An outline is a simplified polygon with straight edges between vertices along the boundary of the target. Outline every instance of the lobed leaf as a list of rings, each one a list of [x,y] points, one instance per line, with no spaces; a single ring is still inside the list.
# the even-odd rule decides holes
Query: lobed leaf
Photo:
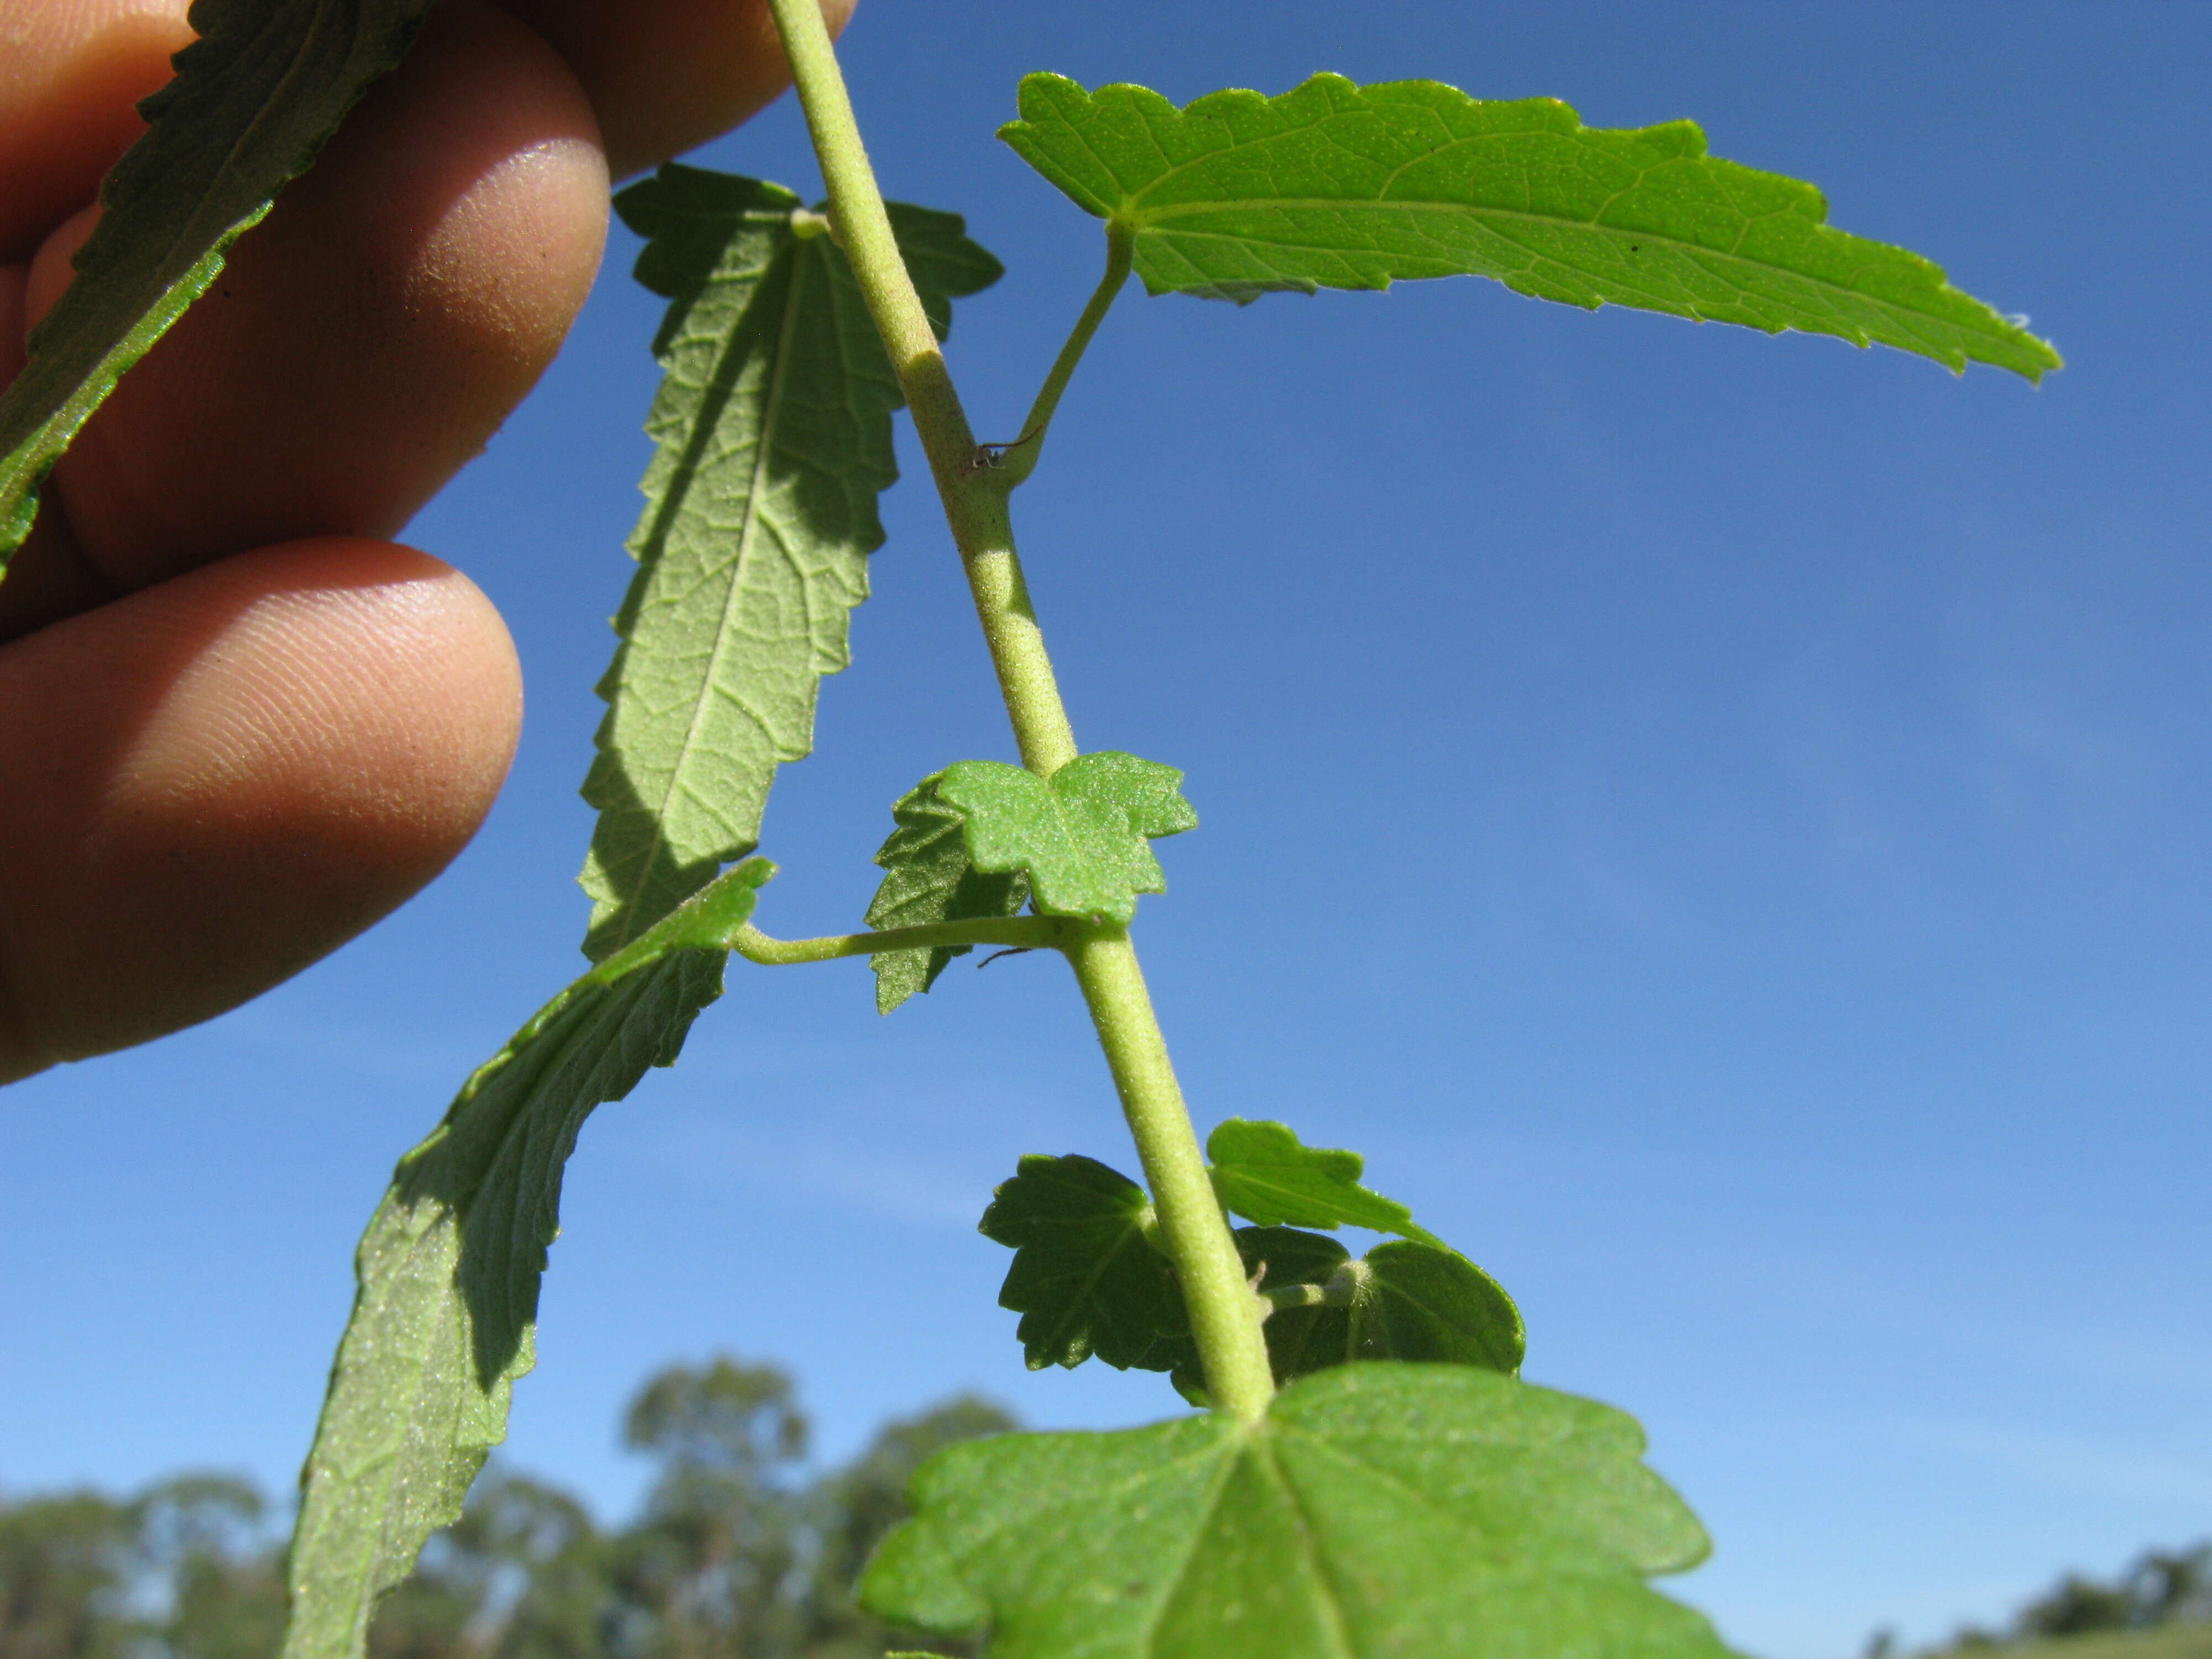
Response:
[[[265,214],[280,187],[307,169],[318,150],[371,82],[399,61],[434,0],[194,0],[188,21],[201,37],[174,57],[175,79],[138,106],[150,128],[109,173],[101,191],[102,218],[75,260],[76,276],[30,338],[26,366],[0,396],[0,572],[32,529],[40,485],[98,405],[176,319],[215,282],[230,246]]]
[[[1015,915],[1030,899],[1030,881],[1024,871],[988,873],[976,869],[967,854],[963,813],[939,795],[936,777],[926,780],[892,807],[897,827],[873,859],[886,872],[865,917],[869,928],[881,930],[954,921]],[[927,993],[954,957],[968,953],[969,945],[882,951],[872,957],[878,1012],[886,1014],[915,994]]]
[[[672,1065],[695,1016],[719,995],[729,939],[750,915],[757,890],[774,868],[758,859],[732,871],[631,947],[571,984],[467,1081],[436,1131],[402,1160],[356,1256],[359,1287],[303,1479],[301,1504],[289,1564],[292,1610],[283,1659],[359,1659],[377,1599],[408,1575],[429,1534],[454,1519],[490,1448],[503,1439],[512,1381],[531,1369],[538,1292],[556,1223],[562,1170],[581,1124],[599,1103],[624,1097],[649,1066]]]
[[[1250,1273],[1266,1267],[1262,1290],[1300,1284],[1323,1286],[1330,1294],[1327,1304],[1276,1308],[1263,1328],[1278,1383],[1354,1360],[1450,1363],[1516,1375],[1525,1354],[1525,1327],[1512,1299],[1488,1274],[1455,1250],[1409,1241],[1386,1242],[1355,1261],[1334,1240],[1291,1228],[1238,1229],[1236,1239]]]
[[[1145,1189],[1109,1167],[1088,1158],[1030,1155],[1020,1159],[1016,1177],[998,1187],[978,1228],[986,1236],[1016,1250],[1000,1296],[1000,1305],[1024,1315],[1017,1331],[1031,1370],[1054,1364],[1072,1368],[1094,1354],[1114,1367],[1167,1370],[1185,1357],[1171,1340],[1188,1329],[1182,1297],[1169,1263],[1145,1237],[1153,1212]],[[1165,1336],[1170,1351],[1154,1353]]]
[[[596,960],[637,936],[729,861],[752,850],[777,765],[810,752],[818,678],[847,665],[848,614],[867,594],[866,556],[884,541],[876,497],[896,479],[890,421],[903,397],[848,264],[819,217],[782,186],[671,163],[615,198],[623,222],[649,239],[635,266],[640,283],[672,301],[653,349],[667,371],[647,425],[659,447],[641,484],[648,503],[628,544],[641,565],[614,624],[622,641],[598,690],[609,705],[583,795],[600,813],[580,882],[595,902],[585,951]],[[896,204],[890,210],[902,251],[940,337],[950,328],[951,300],[986,288],[1003,268],[965,234],[959,216]]]
[[[1198,818],[1178,791],[1182,774],[1175,769],[1116,751],[1103,751],[1071,760],[1048,780],[1023,769],[996,762],[962,762],[938,776],[937,795],[963,813],[967,851],[975,868],[985,872],[1028,872],[1037,911],[1125,925],[1133,917],[1136,895],[1164,891],[1165,879],[1147,841],[1194,828]]]
[[[1703,1530],[1674,1492],[1639,1461],[1644,1439],[1633,1420],[1611,1408],[1468,1366],[1342,1366],[1291,1384],[1255,1425],[1213,1413],[1121,1432],[1012,1435],[949,1449],[924,1465],[912,1487],[917,1515],[889,1538],[862,1583],[862,1604],[879,1619],[951,1637],[989,1628],[993,1659],[1514,1659],[1572,1654],[1588,1659],[1723,1659],[1727,1651],[1703,1616],[1650,1589],[1644,1579],[1696,1565],[1708,1549]]]
[[[2062,362],[2048,343],[1948,283],[1941,268],[1916,254],[1830,228],[1824,198],[1812,185],[1708,155],[1702,131],[1686,120],[1633,131],[1586,129],[1571,106],[1554,100],[1480,100],[1436,81],[1359,84],[1322,74],[1273,99],[1241,89],[1209,94],[1182,109],[1146,88],[1117,84],[1091,92],[1060,76],[1030,75],[1021,84],[1021,115],[999,135],[1076,203],[1133,240],[1134,267],[1148,289],[1246,301],[1267,291],[1386,288],[1394,280],[1465,275],[1492,277],[1522,294],[1592,308],[1608,303],[1777,331],[1790,329],[1891,345],[1962,370],[1971,358],[2037,379]]]
[[[1407,1237],[1443,1249],[1442,1241],[1413,1223],[1408,1207],[1358,1184],[1364,1162],[1355,1151],[1304,1147],[1294,1132],[1281,1123],[1231,1119],[1219,1125],[1207,1139],[1209,1173],[1222,1206],[1264,1227],[1283,1224],[1331,1229],[1346,1224]]]

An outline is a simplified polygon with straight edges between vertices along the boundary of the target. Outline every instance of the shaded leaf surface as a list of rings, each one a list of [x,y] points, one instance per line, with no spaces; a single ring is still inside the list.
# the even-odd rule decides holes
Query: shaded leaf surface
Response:
[[[1304,1147],[1294,1132],[1281,1123],[1231,1119],[1218,1127],[1208,1139],[1209,1173],[1223,1207],[1263,1226],[1288,1224],[1329,1228],[1346,1224],[1399,1235],[1443,1249],[1442,1240],[1413,1224],[1408,1207],[1359,1185],[1364,1161],[1355,1151]]]
[[[877,931],[953,921],[1015,915],[1030,899],[1030,880],[1024,871],[988,873],[976,869],[968,855],[963,827],[964,814],[939,796],[933,776],[896,803],[892,811],[897,827],[873,859],[886,872],[865,919]],[[913,995],[928,991],[953,957],[968,953],[968,945],[878,952],[872,957],[878,1012],[886,1014]]]
[[[976,869],[988,872],[1028,872],[1037,911],[1126,925],[1133,917],[1136,895],[1164,891],[1164,877],[1147,842],[1196,827],[1197,816],[1180,794],[1181,771],[1118,751],[1102,751],[1071,760],[1047,780],[1023,769],[996,762],[961,762],[939,775],[938,796],[964,814],[968,854]]]
[[[1490,276],[1523,294],[1592,308],[1608,303],[1777,331],[1791,329],[1891,345],[1960,369],[1974,359],[2035,378],[2062,365],[2048,343],[1948,283],[1940,267],[1917,255],[1828,227],[1825,199],[1812,185],[1708,155],[1703,132],[1686,120],[1630,131],[1584,128],[1572,108],[1553,99],[1483,101],[1437,82],[1359,84],[1322,74],[1275,98],[1232,89],[1178,107],[1147,88],[1118,84],[1091,92],[1060,76],[1033,74],[1021,86],[1021,118],[1000,136],[1079,205],[1133,235],[1135,268],[1149,290],[1248,301],[1266,291],[1385,288],[1394,280],[1461,275]]]
[[[1727,1652],[1703,1616],[1648,1589],[1645,1577],[1694,1565],[1708,1547],[1701,1528],[1668,1487],[1639,1462],[1644,1440],[1634,1421],[1611,1408],[1465,1366],[1342,1366],[1291,1385],[1253,1426],[1213,1414],[1113,1433],[1018,1435],[952,1449],[925,1464],[915,1484],[917,1517],[891,1536],[863,1583],[863,1603],[881,1618],[950,1635],[990,1627],[994,1659],[1484,1659],[1574,1654],[1593,1659],[1720,1659]]]
[[[638,280],[672,301],[653,349],[667,370],[647,425],[658,447],[641,485],[648,503],[628,544],[641,565],[614,624],[622,641],[599,690],[609,705],[583,794],[601,813],[580,881],[595,902],[586,952],[598,960],[648,927],[728,861],[753,849],[776,765],[811,751],[818,678],[847,665],[848,614],[867,594],[866,555],[884,541],[876,498],[896,479],[890,418],[903,398],[845,258],[794,194],[775,185],[672,164],[616,198],[624,223],[650,239],[636,264]],[[965,235],[958,216],[895,204],[890,210],[903,254],[940,337],[950,328],[951,299],[988,286],[1002,267]]]
[[[26,367],[0,397],[0,570],[32,528],[40,484],[86,421],[125,373],[214,281],[233,242],[262,217],[280,187],[310,167],[316,152],[370,83],[399,60],[433,0],[195,0],[188,20],[202,37],[175,57],[176,78],[139,106],[151,127],[111,173],[102,189],[103,217],[75,260],[77,276],[32,337]]]
[[[1289,1228],[1247,1228],[1235,1234],[1249,1273],[1266,1266],[1263,1290],[1298,1284],[1326,1287],[1328,1304],[1276,1308],[1263,1327],[1277,1382],[1355,1360],[1450,1363],[1516,1375],[1525,1354],[1525,1329],[1516,1307],[1501,1286],[1468,1259],[1445,1248],[1408,1241],[1385,1242],[1355,1261],[1332,1239]]]
[[[728,939],[751,913],[757,889],[774,867],[759,860],[740,866],[638,943],[564,989],[468,1080],[434,1134],[403,1159],[356,1254],[359,1287],[308,1462],[290,1562],[293,1610],[285,1659],[349,1659],[361,1653],[376,1599],[408,1574],[429,1534],[459,1516],[470,1483],[504,1432],[512,1380],[530,1370],[538,1291],[556,1224],[562,1170],[582,1122],[599,1103],[623,1098],[650,1066],[672,1065],[695,1016],[720,994]]]
[[[1144,1237],[1152,1210],[1145,1189],[1102,1163],[1077,1155],[1057,1158],[1033,1155],[1021,1158],[1016,1177],[999,1187],[979,1225],[985,1236],[1017,1250],[1000,1292],[1000,1305],[1024,1315],[1018,1329],[1030,1370],[1054,1364],[1073,1368],[1093,1354],[1116,1368],[1168,1369],[1183,1357],[1182,1347],[1154,1355],[1163,1338],[1188,1331],[1188,1322],[1180,1293],[1166,1260]]]

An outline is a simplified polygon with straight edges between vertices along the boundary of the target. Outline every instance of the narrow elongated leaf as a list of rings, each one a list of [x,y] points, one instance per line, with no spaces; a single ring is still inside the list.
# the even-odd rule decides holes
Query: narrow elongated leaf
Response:
[[[1164,877],[1147,841],[1196,827],[1196,815],[1179,793],[1181,771],[1115,750],[1077,757],[1047,780],[1023,769],[996,762],[959,762],[938,776],[937,795],[963,813],[968,854],[976,869],[988,872],[1027,872],[1038,912],[1126,924],[1133,917],[1136,895],[1164,891]]]
[[[1030,881],[1024,871],[988,873],[976,869],[968,855],[963,829],[964,814],[940,798],[934,777],[926,780],[892,808],[897,827],[873,860],[887,872],[865,917],[871,929],[882,930],[953,921],[1015,915],[1030,899]],[[972,948],[966,945],[879,952],[872,957],[878,1012],[888,1013],[913,995],[928,991],[947,963]]]
[[[303,1480],[302,1502],[289,1561],[292,1607],[284,1659],[358,1659],[377,1598],[409,1573],[429,1534],[454,1519],[490,1448],[503,1439],[511,1382],[531,1368],[538,1291],[556,1224],[562,1169],[582,1122],[599,1103],[623,1098],[650,1066],[673,1064],[694,1018],[720,994],[729,939],[751,913],[757,889],[774,866],[756,860],[732,872],[624,952],[592,970],[546,1006],[465,1084],[436,1132],[403,1159],[356,1254],[359,1288]]]
[[[622,641],[599,690],[609,705],[583,794],[601,812],[580,881],[595,902],[586,951],[597,960],[638,935],[730,860],[753,849],[776,765],[810,752],[818,678],[847,665],[848,611],[867,594],[866,555],[884,541],[876,497],[896,479],[890,418],[903,398],[847,263],[817,216],[781,186],[672,164],[616,198],[623,222],[650,239],[636,265],[639,281],[672,301],[654,348],[667,372],[647,424],[659,447],[641,485],[649,502],[629,544],[641,566],[614,624]],[[964,234],[958,216],[893,204],[891,222],[939,336],[950,328],[951,299],[988,286],[1002,267]]]
[[[947,1449],[923,1466],[913,1486],[917,1515],[890,1537],[863,1583],[863,1604],[880,1619],[950,1636],[989,1628],[993,1659],[1722,1659],[1727,1651],[1702,1615],[1648,1589],[1646,1577],[1695,1565],[1707,1550],[1703,1531],[1671,1489],[1639,1462],[1644,1441],[1634,1421],[1611,1408],[1467,1366],[1342,1366],[1292,1384],[1257,1425],[1212,1414],[1118,1432],[1008,1436]]]
[[[370,83],[399,60],[433,0],[194,0],[188,20],[202,37],[175,57],[176,78],[139,106],[151,127],[111,173],[102,190],[103,217],[76,259],[76,277],[31,337],[27,366],[0,397],[0,570],[31,530],[38,487],[82,425],[125,374],[214,281],[233,242],[263,216],[280,187],[307,168],[319,147]]]
[[[1917,255],[1829,228],[1824,198],[1812,185],[1708,155],[1703,132],[1686,120],[1631,131],[1585,129],[1572,108],[1553,99],[1483,101],[1435,81],[1359,84],[1323,74],[1276,98],[1232,89],[1202,97],[1182,110],[1147,88],[1118,84],[1091,92],[1059,76],[1031,75],[1021,85],[1021,118],[1000,136],[1079,204],[1133,237],[1135,269],[1149,291],[1248,301],[1266,291],[1385,288],[1394,280],[1458,275],[1492,276],[1522,294],[1592,308],[1609,303],[1776,331],[1791,329],[1891,345],[1961,369],[1971,358],[2037,379],[2062,362],[2048,343],[1948,284],[1941,268]]]
[[[999,1186],[979,1225],[985,1236],[1017,1250],[1000,1292],[1000,1305],[1024,1315],[1018,1329],[1029,1369],[1077,1365],[1093,1354],[1116,1368],[1170,1369],[1186,1356],[1173,1340],[1188,1331],[1187,1316],[1168,1261],[1144,1237],[1153,1213],[1145,1189],[1102,1163],[1077,1155],[1057,1158],[1033,1155],[1021,1158],[1016,1177]]]
[[[1345,1224],[1393,1233],[1443,1249],[1441,1239],[1413,1224],[1408,1207],[1358,1184],[1364,1162],[1357,1152],[1304,1147],[1294,1132],[1281,1123],[1231,1119],[1218,1127],[1207,1140],[1209,1173],[1223,1207],[1265,1227],[1279,1224],[1331,1228]]]

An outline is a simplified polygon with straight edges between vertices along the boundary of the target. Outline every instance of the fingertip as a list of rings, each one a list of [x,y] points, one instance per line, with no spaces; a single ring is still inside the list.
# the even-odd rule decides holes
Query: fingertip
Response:
[[[520,732],[521,678],[506,629],[485,596],[459,572],[413,549],[354,538],[323,538],[243,554],[43,630],[0,653],[0,702],[20,716],[0,731],[0,772],[17,786],[0,803],[0,1076],[134,1043],[217,1014],[295,973],[404,902],[466,845],[499,793]]]
[[[10,0],[9,21],[0,27],[0,152],[9,161],[0,172],[0,259],[23,259],[61,218],[93,198],[101,177],[145,129],[135,105],[171,78],[170,58],[192,39],[184,0]]]
[[[102,580],[126,591],[237,550],[327,532],[388,538],[483,446],[552,359],[598,274],[607,227],[607,174],[591,105],[557,54],[524,25],[479,0],[444,0],[403,65],[372,89],[305,175],[284,190],[269,218],[237,244],[219,281],[122,381],[58,466],[48,494]],[[58,252],[40,258],[41,292],[67,271]]]
[[[595,0],[503,0],[508,9],[539,32],[567,58],[589,95],[601,125],[612,176],[624,178],[708,142],[750,118],[788,88],[791,74],[767,0],[670,0],[648,9],[614,8]],[[855,0],[819,0],[832,35],[841,33],[854,9]]]

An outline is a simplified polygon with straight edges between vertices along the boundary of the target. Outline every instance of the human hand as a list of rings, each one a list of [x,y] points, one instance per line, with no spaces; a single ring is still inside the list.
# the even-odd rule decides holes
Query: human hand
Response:
[[[520,721],[520,675],[505,629],[479,590],[446,564],[387,539],[483,445],[549,362],[591,286],[605,240],[608,177],[647,167],[743,120],[780,91],[787,76],[763,0],[442,0],[407,62],[370,91],[316,165],[238,246],[216,287],[120,385],[49,480],[36,528],[0,588],[0,1080],[158,1036],[229,1009],[325,954],[422,887],[472,836],[504,779]],[[140,131],[131,106],[168,78],[167,56],[188,40],[185,0],[0,0],[0,385],[21,369],[25,329],[49,309],[91,224],[97,180]],[[834,27],[853,0],[823,0]]]

